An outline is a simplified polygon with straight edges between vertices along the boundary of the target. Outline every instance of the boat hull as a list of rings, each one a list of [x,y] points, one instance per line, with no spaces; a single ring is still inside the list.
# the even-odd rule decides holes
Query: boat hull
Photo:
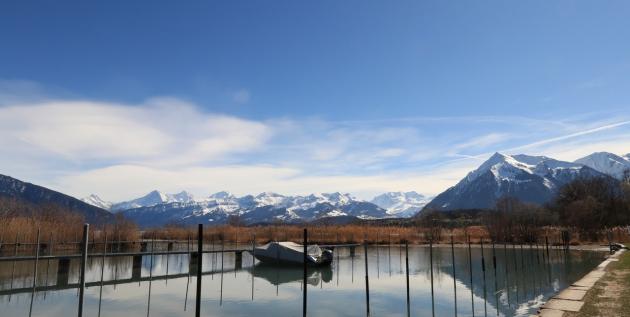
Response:
[[[304,247],[296,244],[280,243],[273,242],[254,249],[254,257],[263,263],[289,265],[303,265],[304,261],[304,253],[299,249]],[[330,265],[333,259],[333,254],[331,250],[322,250],[315,246],[315,250],[312,245],[309,253],[306,257],[307,265],[312,266],[323,266]],[[320,251],[315,253],[314,250]]]

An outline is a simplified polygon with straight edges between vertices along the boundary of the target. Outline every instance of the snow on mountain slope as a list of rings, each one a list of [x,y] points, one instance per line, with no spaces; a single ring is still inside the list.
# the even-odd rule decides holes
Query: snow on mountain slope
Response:
[[[255,203],[261,206],[282,206],[287,198],[287,197],[276,193],[270,192],[263,192],[265,193],[261,193],[254,198]]]
[[[110,207],[112,211],[118,211],[131,209],[135,208],[146,207],[154,206],[160,204],[164,204],[176,202],[181,203],[190,203],[194,202],[194,197],[190,194],[185,191],[175,194],[166,194],[156,190],[155,190],[142,197],[129,201],[114,204]]]
[[[98,196],[94,194],[90,194],[92,195],[82,198],[81,199],[82,201],[89,204],[103,209],[108,210],[112,207],[113,203],[106,201],[103,200]]]
[[[379,195],[373,198],[370,202],[376,205],[387,210],[387,214],[399,217],[411,217],[420,211],[430,200],[430,199],[414,191],[408,192],[390,192]]]
[[[239,216],[244,223],[268,223],[277,221],[290,222],[310,221],[327,217],[355,217],[365,219],[372,219],[390,217],[386,210],[371,203],[355,199],[350,194],[334,193],[313,194],[305,196],[286,196],[275,193],[265,192],[255,196],[249,195],[241,197],[237,197],[227,192],[219,192],[197,201],[192,202],[173,202],[168,198],[174,196],[153,192],[148,195],[125,203],[115,204],[116,208],[130,207],[123,211],[125,215],[136,221],[142,226],[147,224],[156,225],[176,222],[187,223],[192,223],[201,221],[219,224],[225,223],[230,216]]]
[[[577,160],[574,162],[588,166],[598,171],[612,176],[618,179],[622,178],[625,170],[630,170],[630,160],[627,155],[623,157],[607,152],[597,152]]]
[[[186,191],[182,191],[182,192],[175,194],[169,195],[168,193],[167,196],[169,201],[177,202],[186,203],[194,202],[195,200],[194,196]]]
[[[563,185],[579,177],[592,177],[605,175],[587,166],[581,164],[561,161],[542,156],[516,155],[511,156],[499,153],[495,153],[477,169],[471,172],[457,184],[434,198],[425,208],[444,210],[482,208],[493,208],[497,199],[506,196],[515,197],[523,201],[542,204],[552,199],[559,188]]]

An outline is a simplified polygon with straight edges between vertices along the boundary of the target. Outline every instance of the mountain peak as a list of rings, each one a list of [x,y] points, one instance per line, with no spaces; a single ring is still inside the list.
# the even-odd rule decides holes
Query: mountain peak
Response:
[[[373,198],[370,202],[384,209],[386,209],[388,214],[400,217],[407,217],[412,216],[419,212],[429,201],[425,196],[413,191],[407,192],[390,192],[384,193]]]
[[[520,171],[524,171],[531,174],[532,172],[533,166],[520,161],[511,156],[496,152],[475,170],[469,173],[465,179],[469,182],[471,182],[488,172],[492,172],[495,178],[499,179],[504,177],[508,177]]]
[[[605,174],[610,175],[620,180],[623,176],[624,171],[630,169],[630,159],[626,156],[627,157],[622,157],[612,153],[606,152],[596,152],[589,155],[579,159],[574,162],[580,164],[587,166]]]
[[[214,199],[221,199],[236,198],[234,195],[227,191],[220,191],[210,195],[209,198]]]
[[[186,203],[193,202],[194,200],[194,196],[186,191],[184,190],[179,193],[172,195],[172,199],[178,202]]]
[[[158,199],[165,201],[167,196],[160,191],[158,190],[154,190],[142,197]]]
[[[545,203],[554,197],[558,189],[572,180],[582,177],[597,177],[606,175],[595,168],[586,167],[581,164],[557,160],[543,156],[533,156],[521,154],[517,155],[504,155],[500,153],[495,153],[477,169],[471,172],[457,184],[438,195],[426,207],[441,210],[448,210],[478,208],[491,208],[495,206],[497,199],[507,196],[514,197],[526,202],[541,204]]]
[[[266,191],[267,192],[263,192],[257,195],[256,197],[286,197],[282,195],[274,192]]]
[[[103,209],[108,210],[110,209],[113,203],[106,201],[102,199],[97,195],[96,194],[92,194],[88,196],[80,199],[80,200],[93,206],[95,206]]]

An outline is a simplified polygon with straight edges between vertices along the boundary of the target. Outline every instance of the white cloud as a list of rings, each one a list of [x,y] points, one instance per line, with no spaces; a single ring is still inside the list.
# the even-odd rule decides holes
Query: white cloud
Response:
[[[0,108],[0,145],[6,148],[17,149],[25,149],[25,155],[38,155],[43,158],[58,158],[84,164],[96,161],[139,161],[149,164],[205,162],[216,160],[229,154],[251,151],[262,147],[272,134],[271,128],[262,123],[228,116],[202,113],[193,105],[174,99],[155,99],[141,105],[126,105],[85,101],[56,101]]]

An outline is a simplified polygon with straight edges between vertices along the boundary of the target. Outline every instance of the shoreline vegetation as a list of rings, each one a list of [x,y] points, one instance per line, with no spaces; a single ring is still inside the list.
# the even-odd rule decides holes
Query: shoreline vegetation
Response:
[[[494,242],[498,248],[506,244],[523,245],[533,247],[543,247],[548,243],[551,248],[569,247],[574,248],[582,246],[591,249],[596,246],[603,247],[608,245],[608,235],[601,235],[600,239],[582,238],[575,233],[567,243],[562,239],[565,229],[558,227],[547,227],[539,228],[534,238],[513,237],[507,240],[493,240],[489,231],[482,225],[454,228],[434,228],[417,226],[369,225],[335,225],[315,226],[293,225],[237,226],[228,225],[220,226],[204,226],[204,242],[215,244],[225,243],[240,245],[246,249],[251,244],[254,238],[257,245],[273,241],[292,241],[298,243],[303,243],[303,229],[307,227],[310,243],[324,245],[354,244],[387,245],[399,245],[407,243],[414,245],[425,245],[431,243],[435,245],[450,245],[452,238],[455,245],[466,245],[469,240],[472,245],[479,245],[482,241],[488,248]],[[41,233],[40,243],[47,248],[47,252],[56,251],[71,251],[79,248],[83,223],[78,219],[70,217],[72,223],[61,221],[52,221],[18,218],[0,220],[0,253],[6,254],[14,251],[16,237],[20,253],[34,250],[38,227]],[[112,244],[122,241],[127,250],[140,248],[138,242],[151,240],[164,241],[179,241],[185,244],[188,239],[195,242],[197,238],[197,227],[174,227],[156,228],[142,231],[130,223],[91,226],[89,241],[94,250],[100,250],[105,240]],[[612,228],[609,232],[613,242],[630,241],[630,235],[627,228]],[[53,249],[48,249],[51,244]]]

